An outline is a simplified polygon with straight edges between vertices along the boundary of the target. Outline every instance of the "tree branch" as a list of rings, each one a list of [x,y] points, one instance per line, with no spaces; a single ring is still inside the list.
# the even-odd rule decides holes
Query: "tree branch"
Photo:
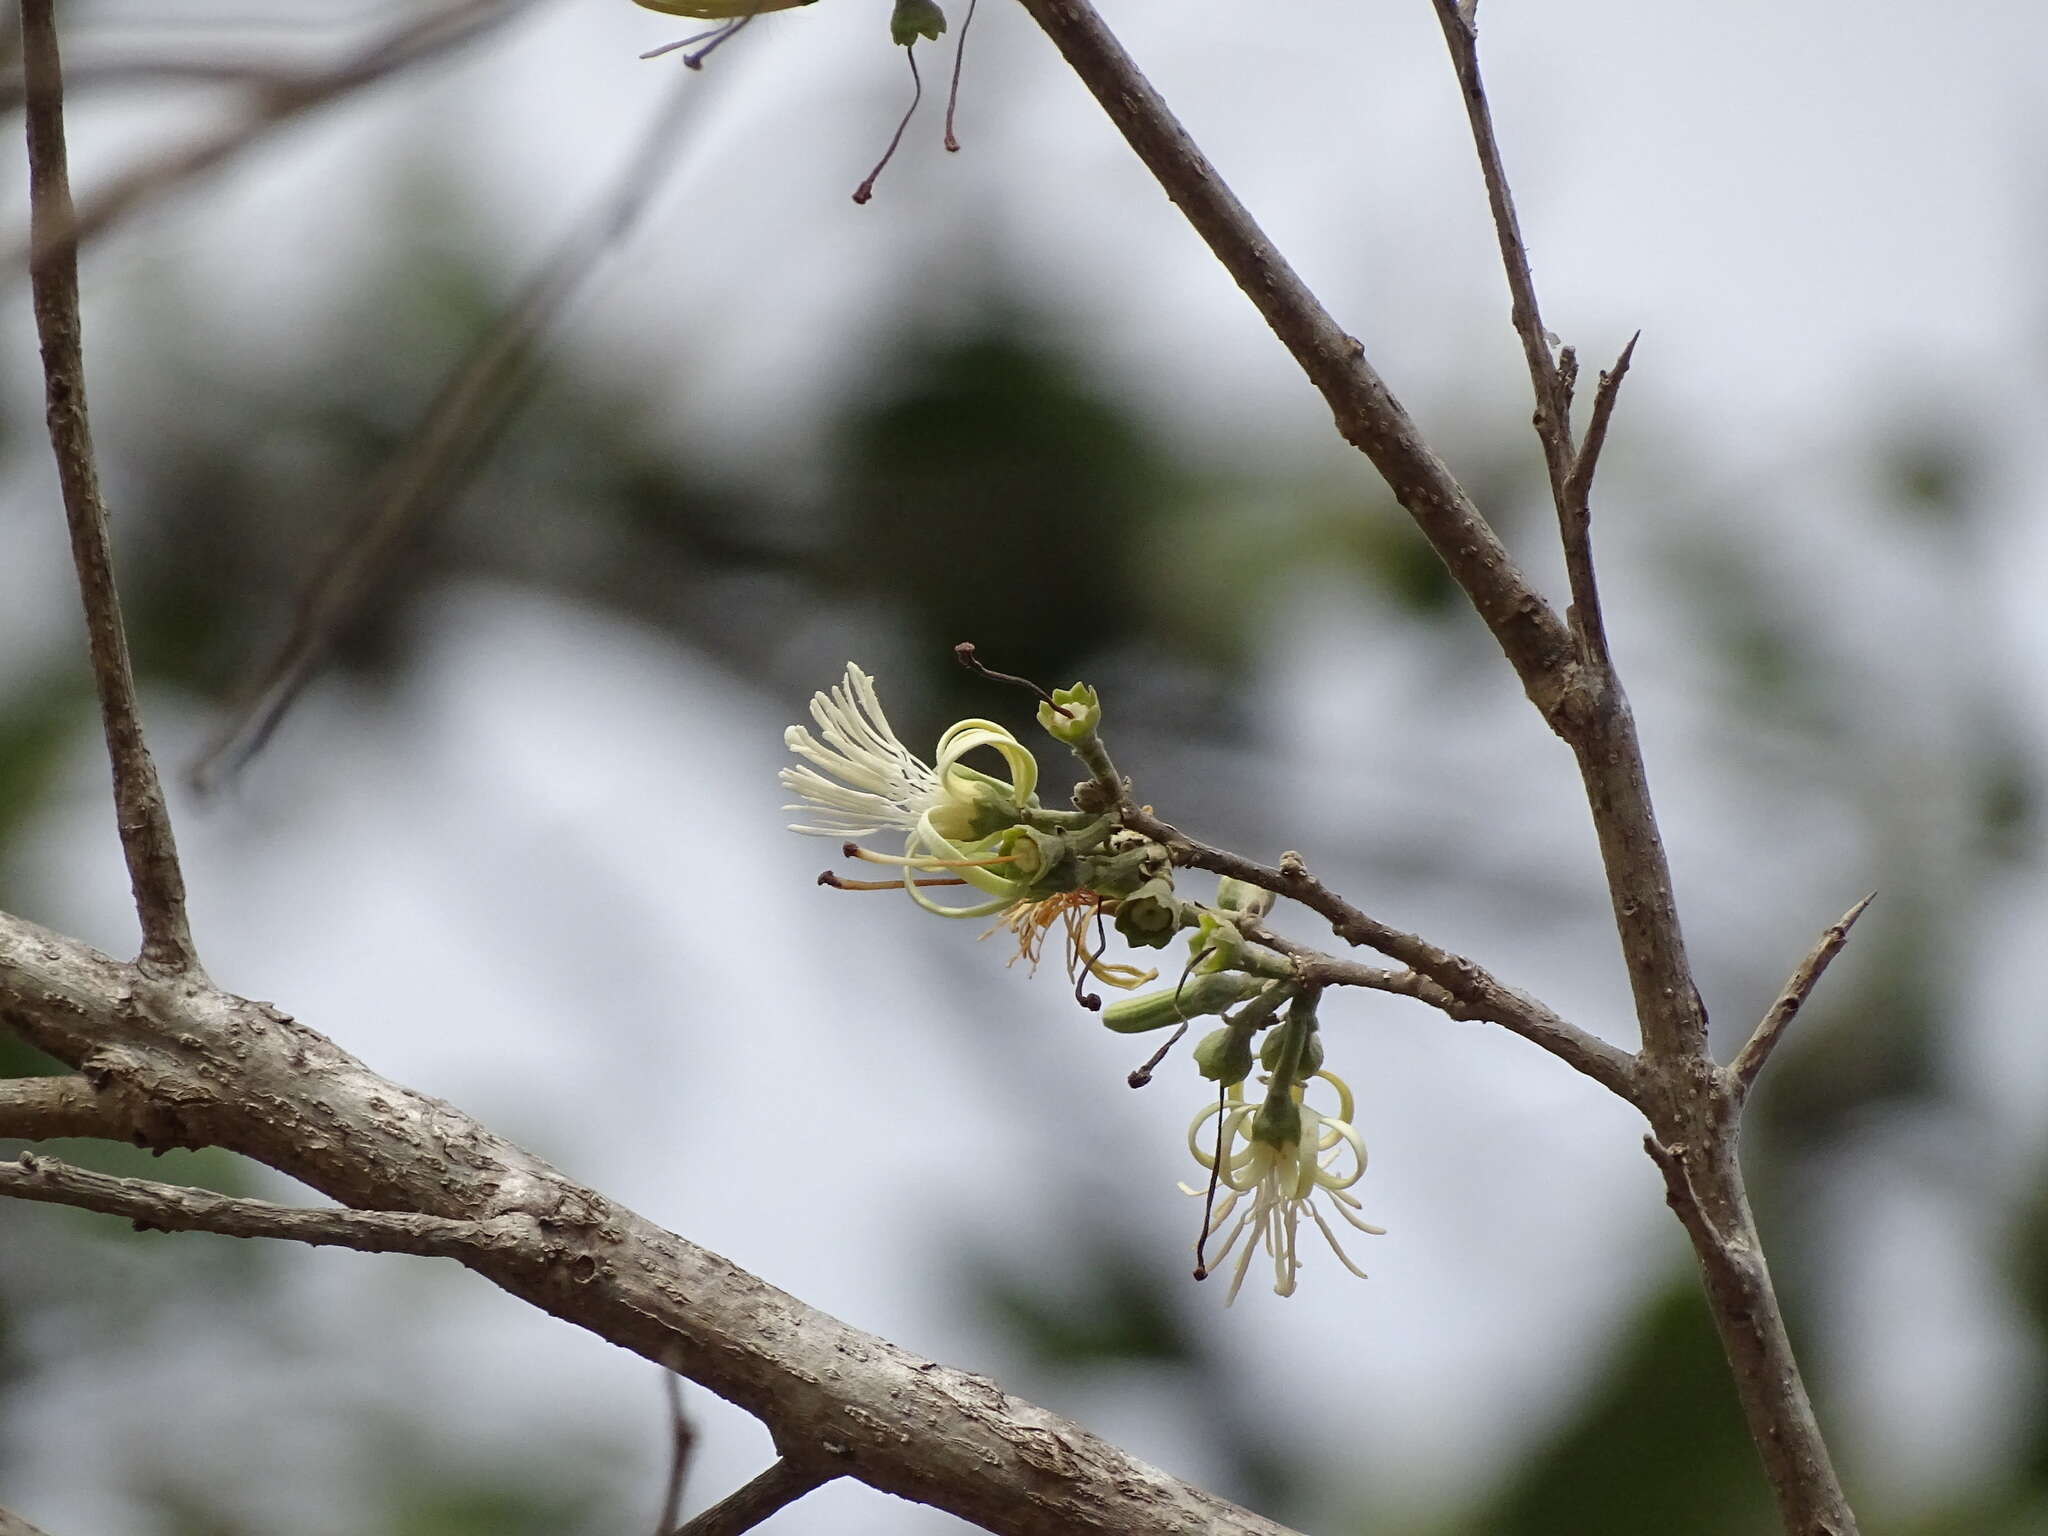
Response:
[[[35,1140],[65,1137],[127,1139],[131,1132],[124,1118],[80,1076],[47,1076],[0,1080],[0,1138]]]
[[[1339,938],[1389,956],[1409,968],[1412,984],[1399,973],[1317,957],[1315,973],[1329,984],[1354,985],[1412,996],[1458,1019],[1497,1023],[1556,1056],[1630,1102],[1636,1100],[1635,1060],[1629,1053],[1575,1026],[1536,1000],[1499,981],[1476,962],[1370,917],[1311,875],[1297,854],[1287,854],[1275,868],[1199,842],[1128,800],[1119,813],[1126,826],[1165,847],[1176,864],[1238,879],[1299,902],[1325,919]],[[1314,955],[1269,933],[1259,940],[1289,954]]]
[[[41,233],[33,230],[27,250],[14,252],[7,264],[17,266],[26,255],[34,262],[49,241],[80,246],[150,199],[210,170],[265,137],[272,129],[470,40],[507,19],[531,0],[457,0],[399,27],[329,69],[263,81],[248,115],[163,157],[127,171],[62,220]]]
[[[1693,1243],[1712,1315],[1737,1382],[1738,1395],[1788,1536],[1856,1536],[1858,1526],[1843,1494],[1796,1361],[1746,1197],[1735,1151],[1733,1098],[1721,1098],[1727,1134],[1702,1147],[1662,1143],[1655,1134],[1645,1137],[1643,1146],[1664,1176],[1668,1203]]]
[[[1392,970],[1346,962],[1283,938],[1258,922],[1239,917],[1236,923],[1245,936],[1292,959],[1303,984],[1314,986],[1350,986],[1413,998],[1460,1022],[1492,1022],[1541,1048],[1631,1103],[1637,1094],[1635,1057],[1567,1021],[1536,1000],[1507,987],[1471,966],[1488,983],[1468,1000],[1411,968]],[[1503,999],[1512,1000],[1512,1007],[1493,1006]],[[1473,963],[1452,957],[1468,967]]]
[[[136,1091],[164,1104],[187,1133],[262,1161],[362,1214],[377,1213],[412,1234],[524,1300],[695,1381],[765,1421],[783,1455],[832,1468],[882,1491],[933,1505],[1003,1536],[1125,1536],[1134,1532],[1202,1531],[1205,1536],[1287,1536],[1283,1527],[1172,1478],[1074,1424],[974,1376],[922,1359],[820,1312],[569,1178],[452,1107],[379,1077],[324,1037],[270,1007],[231,995],[198,978],[165,979],[11,916],[0,915],[0,1023],[77,1069],[98,1089]],[[309,1217],[352,1225],[349,1213],[308,1212]],[[416,1224],[405,1212],[450,1224]]]
[[[0,1508],[0,1536],[44,1536],[43,1532],[6,1508]]]
[[[1631,337],[1611,370],[1601,372],[1592,414],[1583,442],[1573,456],[1558,505],[1561,540],[1572,600],[1569,616],[1587,666],[1597,674],[1613,676],[1613,663],[1606,633],[1592,551],[1590,499],[1592,483],[1621,384],[1626,375],[1640,331]]]
[[[198,971],[198,962],[186,916],[184,884],[161,784],[146,746],[114,578],[106,509],[102,498],[87,414],[78,296],[77,253],[63,122],[62,71],[51,0],[22,0],[27,152],[30,170],[33,299],[46,385],[46,413],[86,621],[89,650],[111,764],[117,821],[142,933],[141,960],[164,975]]]
[[[1086,0],[1020,0],[1332,408],[1338,431],[1369,458],[1468,596],[1546,719],[1556,714],[1571,682],[1571,637],[1562,621],[1521,572],[1492,529],[1366,358],[1362,344],[1339,327],[1266,236]]]
[[[1846,945],[1852,928],[1877,895],[1873,891],[1854,905],[1826,931],[1797,968],[1783,990],[1728,1068],[1738,1102],[1745,1098],[1782,1037],[1835,958]]]
[[[688,1520],[675,1530],[672,1536],[743,1536],[781,1509],[843,1473],[835,1469],[802,1463],[783,1457],[732,1494]]]
[[[129,1219],[140,1229],[203,1232],[232,1237],[281,1239],[361,1251],[462,1259],[481,1246],[507,1247],[531,1241],[537,1231],[530,1219],[505,1215],[483,1222],[404,1212],[305,1209],[154,1181],[106,1175],[26,1151],[13,1162],[0,1162],[0,1195],[41,1203],[58,1204]]]
[[[1463,97],[1511,296],[1511,321],[1521,341],[1535,399],[1534,427],[1544,455],[1553,498],[1562,506],[1572,459],[1569,383],[1553,358],[1551,337],[1542,320],[1530,266],[1494,128],[1478,60],[1476,14],[1453,0],[1433,0]]]

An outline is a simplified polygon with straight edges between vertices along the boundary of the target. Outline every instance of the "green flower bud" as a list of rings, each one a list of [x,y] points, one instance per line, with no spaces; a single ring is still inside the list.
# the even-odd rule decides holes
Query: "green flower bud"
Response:
[[[1099,728],[1102,713],[1096,689],[1078,681],[1070,688],[1053,690],[1050,703],[1040,703],[1036,715],[1042,727],[1058,740],[1071,747],[1095,735]]]
[[[1117,1033],[1136,1034],[1174,1025],[1205,1015],[1218,1014],[1250,998],[1267,984],[1257,977],[1228,973],[1191,978],[1177,988],[1169,988],[1111,1002],[1100,1015],[1104,1026]]]
[[[1194,1049],[1193,1058],[1202,1076],[1226,1086],[1243,1082],[1252,1071],[1253,1057],[1249,1032],[1227,1025],[1210,1032]]]
[[[1244,945],[1244,940],[1234,924],[1214,912],[1200,912],[1197,927],[1190,936],[1189,944],[1194,966],[1198,973],[1239,969]]]
[[[1130,894],[1119,899],[1115,922],[1116,930],[1134,947],[1164,947],[1182,925],[1183,905],[1174,894],[1170,880],[1164,877],[1155,877],[1146,881]]]
[[[1262,917],[1271,910],[1276,898],[1273,892],[1226,875],[1219,879],[1216,904],[1223,911],[1243,913],[1255,919]]]
[[[910,47],[920,37],[935,40],[947,29],[946,17],[936,0],[896,0],[890,23],[892,37],[896,45]]]

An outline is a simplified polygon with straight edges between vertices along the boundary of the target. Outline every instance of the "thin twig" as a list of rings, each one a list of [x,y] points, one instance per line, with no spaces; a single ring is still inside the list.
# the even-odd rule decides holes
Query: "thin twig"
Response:
[[[0,1507],[0,1536],[46,1536],[42,1531],[11,1511]]]
[[[1613,670],[1591,545],[1591,487],[1622,381],[1626,376],[1640,332],[1635,333],[1624,347],[1612,369],[1601,372],[1590,421],[1582,442],[1573,455],[1558,508],[1562,546],[1572,600],[1569,616],[1587,664],[1610,676]]]
[[[1834,959],[1846,945],[1852,928],[1875,898],[1875,891],[1860,900],[1826,931],[1796,969],[1783,990],[1729,1066],[1728,1071],[1738,1103],[1746,1096],[1776,1047]]]
[[[48,430],[56,462],[85,617],[91,662],[112,770],[117,824],[142,932],[141,962],[163,975],[199,970],[186,913],[184,884],[162,786],[146,746],[114,577],[107,514],[100,488],[87,411],[78,295],[77,252],[64,130],[62,68],[51,0],[22,0],[27,146],[30,174],[33,303],[45,374]]]
[[[1310,963],[1319,980],[1411,996],[1455,1018],[1497,1023],[1542,1048],[1632,1103],[1637,1095],[1635,1057],[1571,1023],[1537,1001],[1498,980],[1472,960],[1369,916],[1310,874],[1298,856],[1285,856],[1276,868],[1198,842],[1143,809],[1127,803],[1119,813],[1125,825],[1165,847],[1176,864],[1234,878],[1300,902],[1325,919],[1340,939],[1382,953],[1408,967],[1406,973],[1352,965],[1320,956]],[[1258,940],[1291,955],[1303,951],[1261,928]]]
[[[728,1497],[696,1515],[676,1529],[672,1536],[742,1536],[784,1507],[840,1475],[838,1471],[783,1457]]]
[[[16,1160],[0,1163],[0,1196],[68,1206],[129,1219],[140,1229],[206,1232],[224,1236],[287,1240],[373,1252],[466,1259],[480,1248],[514,1246],[534,1231],[530,1218],[515,1216],[473,1221],[407,1212],[304,1209],[153,1181],[110,1176],[25,1151]]]
[[[1495,980],[1463,957],[1445,955],[1450,965],[1470,968],[1458,974],[1470,983],[1456,992],[1412,968],[1395,970],[1344,961],[1288,940],[1255,922],[1240,918],[1237,923],[1246,936],[1289,957],[1304,985],[1347,986],[1412,998],[1459,1022],[1491,1022],[1532,1043],[1632,1103],[1639,1089],[1635,1057],[1573,1024],[1538,1001]]]
[[[656,1536],[665,1536],[674,1529],[679,1520],[689,1464],[695,1447],[696,1434],[685,1412],[680,1376],[672,1370],[662,1369],[662,1379],[670,1429],[670,1460],[661,1509],[655,1525]]]
[[[32,231],[28,249],[14,251],[7,264],[13,267],[52,239],[82,245],[150,199],[209,170],[267,136],[272,129],[419,62],[435,57],[503,22],[531,0],[459,0],[395,30],[331,68],[268,84],[249,114],[164,156],[127,171],[43,233]]]
[[[504,313],[449,374],[434,400],[375,482],[354,534],[330,551],[308,583],[283,644],[252,671],[236,702],[188,771],[192,784],[205,790],[244,765],[261,750],[352,624],[374,604],[425,525],[454,502],[531,385],[538,344],[603,256],[629,234],[677,159],[674,140],[686,113],[704,99],[688,75],[678,75],[669,95],[650,121],[616,181],[533,275]]]
[[[1521,341],[1535,399],[1534,427],[1543,451],[1553,495],[1562,505],[1564,484],[1572,462],[1568,393],[1553,357],[1551,338],[1543,323],[1533,281],[1527,249],[1520,228],[1493,124],[1478,61],[1476,19],[1454,0],[1433,0],[1460,86],[1482,174],[1511,297],[1511,320]]]
[[[1561,618],[1529,583],[1493,530],[1367,359],[1363,345],[1339,326],[1264,233],[1087,0],[1020,0],[1328,403],[1340,433],[1368,457],[1468,596],[1546,719],[1554,720],[1571,688],[1572,639]]]
[[[62,1075],[0,1080],[0,1137],[34,1140],[68,1137],[121,1137],[123,1129],[108,1112],[108,1107],[82,1076]]]

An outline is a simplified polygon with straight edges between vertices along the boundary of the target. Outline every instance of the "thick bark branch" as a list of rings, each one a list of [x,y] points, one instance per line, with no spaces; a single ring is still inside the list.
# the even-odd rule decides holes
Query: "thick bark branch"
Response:
[[[1747,1199],[1737,1155],[1733,1099],[1726,1096],[1725,1134],[1698,1148],[1645,1137],[1645,1148],[1664,1176],[1668,1202],[1692,1241],[1712,1314],[1732,1369],[1748,1427],[1762,1459],[1787,1536],[1856,1536],[1858,1524],[1843,1494],[1796,1360]]]
[[[1285,1536],[1283,1527],[1178,1481],[1060,1417],[1004,1392],[992,1382],[921,1359],[820,1312],[572,1180],[450,1106],[379,1077],[327,1039],[269,1006],[223,993],[197,976],[160,977],[13,917],[0,915],[0,1022],[76,1069],[103,1092],[123,1087],[149,1096],[185,1144],[214,1144],[254,1157],[360,1212],[415,1213],[489,1234],[478,1246],[450,1245],[450,1255],[521,1299],[694,1380],[764,1420],[782,1454],[1012,1536],[1091,1536],[1199,1531],[1208,1536]]]
[[[0,1080],[0,1137],[33,1140],[56,1138],[130,1139],[133,1125],[112,1101],[96,1093],[83,1077],[73,1076],[48,1076]]]
[[[47,427],[55,457],[87,627],[89,652],[112,769],[117,822],[141,927],[143,964],[167,974],[196,969],[198,964],[186,915],[183,879],[160,781],[144,740],[127,642],[114,581],[110,538],[88,421],[79,312],[76,227],[70,190],[63,118],[62,73],[51,0],[22,0],[27,150],[30,172],[33,303],[45,374]]]

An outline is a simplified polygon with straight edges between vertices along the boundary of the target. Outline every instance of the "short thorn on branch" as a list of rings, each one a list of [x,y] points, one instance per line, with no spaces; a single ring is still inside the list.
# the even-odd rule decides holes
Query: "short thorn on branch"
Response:
[[[1837,922],[1827,929],[1793,974],[1756,1029],[1728,1067],[1728,1075],[1738,1104],[1745,1098],[1777,1045],[1834,959],[1845,946],[1855,924],[1875,899],[1875,891],[1855,903]]]

